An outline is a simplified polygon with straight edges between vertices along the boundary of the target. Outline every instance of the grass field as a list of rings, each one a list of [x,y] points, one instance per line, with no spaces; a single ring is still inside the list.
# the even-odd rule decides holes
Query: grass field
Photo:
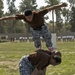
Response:
[[[33,43],[19,43],[21,42],[16,43],[12,43],[8,42],[9,43],[0,43],[0,75],[20,75],[19,72],[18,65],[19,61],[22,56],[32,52],[35,50]],[[55,67],[50,65],[51,66],[48,66],[46,75],[75,75],[75,42],[59,42],[61,43],[57,43],[57,50],[61,51],[62,55],[62,63],[59,65]],[[43,44],[43,48],[46,49],[45,44],[44,42]]]

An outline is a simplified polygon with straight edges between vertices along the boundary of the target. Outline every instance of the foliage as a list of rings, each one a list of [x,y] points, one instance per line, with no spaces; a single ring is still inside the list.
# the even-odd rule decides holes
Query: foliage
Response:
[[[45,0],[45,2],[52,6],[53,5],[58,4],[59,1],[60,3],[60,0]]]
[[[66,0],[69,1],[70,5],[70,10],[71,8],[70,14],[70,18],[71,30],[73,32],[75,32],[75,0]]]
[[[60,12],[60,8],[56,9],[55,11],[56,12],[52,11],[52,15],[53,25],[53,32],[54,32],[59,31],[60,31],[60,30],[62,27],[62,21]],[[46,0],[44,1],[48,3],[48,6],[52,6],[56,4],[59,4],[60,2],[60,0]],[[54,12],[56,15],[56,22],[57,30],[55,31],[54,22]]]
[[[19,6],[20,10],[21,13],[22,11],[22,13],[26,10],[24,9],[29,9],[33,10],[36,9],[37,5],[36,2],[36,0],[22,0]]]
[[[11,15],[15,14],[17,9],[16,10],[15,4],[14,4],[16,0],[7,0],[7,4],[8,6],[9,12]]]
[[[71,26],[71,31],[74,32],[75,32],[75,7],[72,7],[72,11],[71,15],[72,13],[70,22]]]
[[[61,18],[61,14],[59,9],[57,9],[56,12],[56,20],[57,32],[58,32],[62,29],[63,23],[63,19]]]
[[[3,9],[2,11],[3,7],[3,2],[4,1],[0,0],[0,17],[2,17],[3,13]],[[2,22],[0,22],[0,33],[3,33],[4,31],[4,27],[2,26]]]
[[[17,10],[15,6],[15,1],[17,0],[7,0],[8,10],[9,10],[8,13],[9,15],[13,15],[17,13]],[[9,20],[10,25],[9,32],[12,33],[16,32],[15,29],[16,21],[15,20],[11,20],[10,22]]]
[[[3,16],[3,10],[2,12],[3,6],[3,2],[4,1],[0,0],[0,18],[2,14]]]

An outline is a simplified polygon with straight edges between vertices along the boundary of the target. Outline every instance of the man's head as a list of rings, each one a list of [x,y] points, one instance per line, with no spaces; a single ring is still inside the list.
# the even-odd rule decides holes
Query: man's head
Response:
[[[50,64],[54,66],[59,65],[61,62],[61,54],[58,50],[58,52],[54,52],[52,56],[51,57]]]
[[[33,17],[33,15],[32,10],[28,9],[27,8],[24,12],[25,17],[28,21],[32,21]]]
[[[24,15],[27,16],[32,15],[32,10],[31,9],[27,9],[24,11]]]

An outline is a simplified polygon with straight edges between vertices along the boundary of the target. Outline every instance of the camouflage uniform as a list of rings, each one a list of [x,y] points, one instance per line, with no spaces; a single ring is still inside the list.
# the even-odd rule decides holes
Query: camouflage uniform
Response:
[[[23,56],[20,61],[19,65],[20,75],[31,75],[34,69],[36,68],[33,66],[32,65],[28,58],[29,55],[25,56]]]
[[[41,47],[41,42],[40,37],[42,36],[44,40],[46,43],[47,48],[50,47],[52,47],[51,36],[51,34],[49,30],[48,32],[47,25],[43,25],[41,29],[42,30],[37,30],[31,29],[31,32],[32,34],[35,47],[37,48]]]

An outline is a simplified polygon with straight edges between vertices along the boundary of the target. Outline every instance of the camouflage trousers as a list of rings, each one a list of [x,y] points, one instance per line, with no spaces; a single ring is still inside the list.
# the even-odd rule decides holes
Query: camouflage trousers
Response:
[[[35,68],[33,65],[32,67],[32,65],[28,58],[28,54],[27,56],[23,56],[20,61],[19,63],[19,67],[20,75],[31,75]]]
[[[37,48],[41,47],[41,42],[40,37],[42,37],[46,43],[47,48],[50,47],[52,47],[51,37],[51,33],[52,32],[48,31],[47,25],[43,25],[41,29],[42,30],[35,30],[31,28],[31,31],[34,43],[35,47]]]
[[[38,71],[35,67],[31,65],[31,63],[28,58],[28,54],[27,56],[24,56],[20,59],[19,66],[20,75],[46,75],[46,68],[42,70]]]

